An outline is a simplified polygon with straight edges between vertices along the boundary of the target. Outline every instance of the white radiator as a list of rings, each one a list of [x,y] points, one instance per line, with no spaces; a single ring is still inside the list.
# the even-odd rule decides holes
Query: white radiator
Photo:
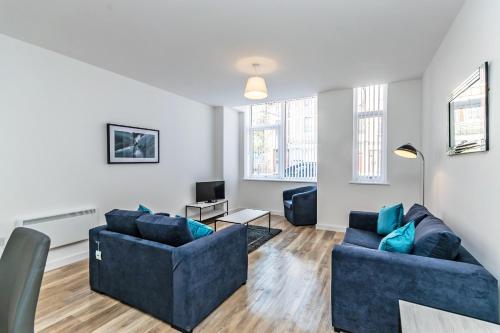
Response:
[[[98,224],[97,208],[87,208],[83,209],[64,211],[47,214],[29,216],[18,219],[16,223],[17,226],[25,227],[37,230],[47,235],[51,238],[51,244],[50,249],[74,243],[88,239],[88,230]]]

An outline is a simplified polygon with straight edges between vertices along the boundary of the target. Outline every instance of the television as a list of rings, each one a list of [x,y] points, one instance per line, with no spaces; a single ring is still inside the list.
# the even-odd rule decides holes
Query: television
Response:
[[[212,181],[208,182],[196,182],[196,202],[214,202],[221,199],[225,199],[225,181]]]

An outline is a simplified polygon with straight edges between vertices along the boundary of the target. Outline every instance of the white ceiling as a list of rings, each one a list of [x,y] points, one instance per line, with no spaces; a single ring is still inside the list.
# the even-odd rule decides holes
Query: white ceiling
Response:
[[[463,4],[462,0],[238,0],[19,0],[0,0],[0,33],[14,37],[210,105],[242,105],[250,102],[242,97],[246,77],[245,58],[257,56],[268,58],[270,72],[265,75],[269,90],[269,100],[307,96],[326,90],[386,81],[393,81],[421,77],[449,26]]]

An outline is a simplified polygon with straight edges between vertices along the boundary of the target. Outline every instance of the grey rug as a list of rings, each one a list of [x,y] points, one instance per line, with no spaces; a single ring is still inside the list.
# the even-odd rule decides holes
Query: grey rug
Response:
[[[248,225],[247,234],[248,253],[250,253],[257,249],[262,245],[283,231],[280,229],[271,228],[271,232],[269,233],[268,227],[257,226],[253,225]]]

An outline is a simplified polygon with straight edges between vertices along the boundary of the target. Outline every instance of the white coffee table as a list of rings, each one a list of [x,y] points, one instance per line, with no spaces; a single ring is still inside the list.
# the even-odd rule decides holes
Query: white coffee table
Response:
[[[214,226],[215,232],[217,229],[217,222],[221,222],[237,224],[244,224],[248,226],[249,223],[253,221],[263,217],[267,215],[268,217],[268,229],[271,233],[271,215],[269,211],[250,209],[244,209],[234,213],[221,217],[217,218],[214,222]]]

